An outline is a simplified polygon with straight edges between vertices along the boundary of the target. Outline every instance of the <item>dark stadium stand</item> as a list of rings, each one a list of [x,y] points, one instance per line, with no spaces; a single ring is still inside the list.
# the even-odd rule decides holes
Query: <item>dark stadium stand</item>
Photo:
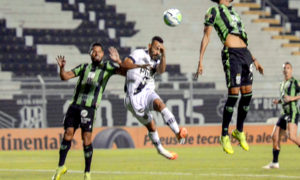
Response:
[[[300,17],[298,15],[298,10],[296,9],[290,9],[288,5],[289,2],[288,1],[276,0],[270,0],[270,2],[278,8],[281,12],[287,16],[289,21],[291,24],[291,29],[293,32],[298,31],[300,30]],[[271,9],[271,14],[274,15],[279,14],[273,9]]]
[[[276,14],[277,15],[280,15],[281,19],[281,23],[277,24],[270,24],[270,27],[279,27],[279,35],[285,38],[284,36],[286,36],[287,39],[289,39],[289,43],[284,44],[281,46],[286,47],[298,47],[300,52],[300,37],[295,37],[296,31],[300,31],[300,18],[298,15],[298,9],[293,9],[289,8],[289,1],[275,0],[269,0],[269,1],[272,5],[266,4],[271,7],[271,14],[270,14],[269,18],[274,18]],[[291,27],[290,32],[287,32],[280,30],[280,27],[282,27],[284,26],[283,21],[284,16],[286,16],[288,21],[291,25]],[[274,5],[280,12],[280,13],[274,9],[276,8],[274,8],[270,6]],[[297,53],[295,52],[291,54],[297,55]]]
[[[28,35],[33,36],[34,42],[34,46],[25,46],[25,39],[22,37],[16,37],[16,30],[8,28],[6,26],[5,20],[0,20],[0,59],[2,71],[12,71],[14,75],[18,77],[23,76],[27,76],[31,77],[40,74],[48,77],[57,76],[57,69],[56,65],[47,65],[46,56],[37,55],[36,48],[36,44],[48,44],[71,45],[77,46],[82,53],[87,53],[90,45],[92,42],[100,40],[106,47],[111,46],[115,46],[119,51],[121,58],[129,54],[132,48],[127,47],[121,47],[120,42],[120,37],[129,37],[133,35],[138,31],[134,29],[135,22],[126,22],[126,14],[117,14],[115,6],[107,5],[106,6],[105,1],[95,1],[91,0],[85,1],[78,0],[73,4],[69,4],[67,0],[47,0],[47,2],[58,2],[62,3],[62,10],[73,11],[73,18],[83,20],[79,27],[73,30],[59,29],[37,29],[27,28],[23,29],[23,33],[24,37]],[[96,21],[89,21],[89,14],[86,12],[79,12],[79,3],[85,3],[86,11],[90,11],[94,10],[96,13]],[[116,38],[110,38],[108,34],[108,28],[116,28]],[[103,19],[105,20],[105,29],[99,30],[98,20]]]
[[[249,7],[249,11],[242,12],[245,14],[254,14],[259,15],[259,19],[252,20],[256,23],[269,23],[269,27],[261,29],[265,31],[278,32],[278,35],[275,35],[271,38],[276,39],[286,39],[290,42],[282,44],[282,47],[289,48],[298,48],[298,51],[292,52],[292,55],[300,55],[300,37],[296,33],[296,31],[300,31],[300,18],[298,15],[298,9],[292,8],[289,7],[289,0],[264,0],[260,1],[254,0],[241,0],[240,3],[236,3],[235,6],[244,7]],[[290,23],[290,29],[286,29],[287,25],[286,23]],[[265,7],[269,7],[272,11],[266,11]],[[280,20],[275,18],[276,14],[280,16]],[[256,4],[260,2],[262,4]]]
[[[57,76],[57,69],[56,65],[47,64],[46,60],[46,56],[37,55],[36,46],[25,46],[25,39],[23,38],[16,37],[16,29],[11,29],[6,27],[6,21],[1,19],[0,24],[0,55],[1,71],[12,71],[15,76],[35,76],[39,74],[50,77],[53,76]]]
[[[58,2],[62,3],[62,10],[69,11],[73,11],[73,18],[83,20],[80,26],[74,30],[66,30],[44,29],[24,29],[24,35],[34,35],[34,44],[55,44],[76,45],[80,50],[82,54],[88,52],[89,45],[93,42],[99,40],[106,46],[115,46],[119,50],[121,57],[123,57],[130,53],[130,47],[121,47],[120,42],[120,37],[129,37],[133,35],[139,31],[134,30],[135,22],[126,22],[126,15],[121,13],[117,13],[115,6],[110,5],[106,5],[105,1],[95,1],[91,0],[85,1],[78,0],[73,4],[69,4],[68,0],[46,0],[46,2]],[[116,28],[116,38],[110,38],[108,34],[108,28]],[[93,11],[96,13],[96,17],[95,21],[89,21],[89,15],[88,11]],[[100,30],[98,24],[99,20],[105,20],[105,29]],[[84,3],[85,7],[85,12],[79,12],[79,3]]]

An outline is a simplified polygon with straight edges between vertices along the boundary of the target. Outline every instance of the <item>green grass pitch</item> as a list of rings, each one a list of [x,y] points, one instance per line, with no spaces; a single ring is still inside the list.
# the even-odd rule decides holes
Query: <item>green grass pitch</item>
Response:
[[[155,148],[149,149],[98,150],[94,150],[92,166],[92,179],[95,180],[124,180],[162,180],[217,179],[300,179],[300,149],[294,145],[283,145],[280,154],[280,169],[265,170],[260,167],[270,162],[272,158],[272,148],[270,145],[264,146],[260,145],[258,146],[251,146],[249,152],[245,152],[239,146],[234,146],[235,151],[234,155],[227,155],[222,151],[220,146],[215,147],[169,148],[169,149],[178,153],[179,155],[178,159],[173,161],[168,160],[157,154]],[[58,161],[58,151],[13,151],[9,152],[3,151],[0,154],[0,180],[40,180],[51,179]],[[83,179],[84,160],[82,151],[78,150],[70,150],[66,163],[68,171],[62,178],[62,180],[72,180]]]

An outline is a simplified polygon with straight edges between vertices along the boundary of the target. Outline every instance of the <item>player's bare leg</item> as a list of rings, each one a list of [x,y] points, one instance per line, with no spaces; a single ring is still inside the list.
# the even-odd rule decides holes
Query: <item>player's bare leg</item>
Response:
[[[297,132],[298,126],[294,123],[288,123],[288,127],[287,125],[288,131],[288,136],[290,140],[296,144],[296,145],[300,147],[300,138],[298,135],[297,137]]]
[[[173,160],[175,160],[178,156],[175,152],[171,152],[165,149],[162,145],[159,138],[158,132],[157,132],[154,120],[151,121],[151,122],[145,125],[148,130],[149,134],[148,134],[153,144],[156,148],[159,154],[160,154],[168,159]]]
[[[162,101],[161,99],[155,99],[153,102],[153,107],[155,111],[160,112],[164,120],[164,121],[171,129],[175,134],[180,144],[184,144],[186,136],[187,136],[187,129],[183,127],[184,128],[179,128],[179,127],[175,118],[171,111],[169,111],[169,110],[166,106]]]
[[[279,127],[280,126],[275,125],[272,133],[273,148],[272,152],[273,150],[273,158],[272,162],[271,162],[265,166],[264,166],[261,168],[268,169],[274,169],[274,168],[278,169],[279,167],[278,157],[280,152],[280,142],[281,136],[286,132]]]

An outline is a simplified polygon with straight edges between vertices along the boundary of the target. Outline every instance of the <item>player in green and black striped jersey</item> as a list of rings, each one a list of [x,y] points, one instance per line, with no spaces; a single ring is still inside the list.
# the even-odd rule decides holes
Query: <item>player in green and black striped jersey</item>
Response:
[[[133,68],[142,67],[134,64],[130,66],[123,64],[116,49],[112,47],[109,49],[111,58],[114,62],[103,60],[104,54],[102,43],[92,43],[90,50],[90,54],[92,62],[88,64],[82,64],[78,66],[70,71],[65,71],[64,69],[66,62],[63,56],[58,56],[57,61],[60,68],[60,76],[62,80],[67,80],[75,77],[79,77],[74,93],[73,98],[65,117],[64,122],[64,128],[65,130],[63,140],[60,149],[60,154],[58,167],[55,174],[52,179],[59,180],[61,175],[65,173],[67,169],[64,165],[67,154],[71,146],[71,142],[76,130],[80,125],[82,132],[83,145],[85,161],[85,174],[84,176],[85,180],[90,180],[90,167],[93,153],[92,140],[92,135],[93,123],[95,115],[95,112],[100,103],[104,91],[107,83],[110,77],[115,74],[125,75],[127,70]]]
[[[288,138],[293,142],[300,147],[300,138],[297,134],[298,124],[299,112],[299,108],[297,102],[300,98],[300,89],[298,81],[292,76],[292,65],[287,61],[283,66],[284,81],[280,84],[280,98],[273,101],[274,104],[282,104],[282,114],[279,118],[275,126],[272,134],[273,146],[273,161],[267,165],[262,168],[266,169],[279,168],[278,158],[280,150],[280,138],[284,133],[287,128]]]
[[[232,118],[233,110],[239,96],[239,92],[241,92],[241,97],[238,108],[237,129],[232,132],[233,137],[237,139],[244,150],[248,151],[249,149],[243,129],[244,121],[247,114],[252,96],[252,83],[253,79],[252,70],[253,64],[259,72],[263,75],[263,68],[251,54],[247,48],[248,40],[244,25],[239,15],[230,4],[233,0],[210,0],[219,4],[208,9],[205,18],[205,24],[204,33],[201,44],[199,62],[195,77],[196,79],[203,71],[203,59],[206,48],[209,42],[211,32],[213,28],[217,31],[220,39],[224,46],[222,53],[222,59],[228,91],[228,98],[223,111],[222,134],[220,141],[224,151],[229,154],[233,154],[234,152],[232,148],[228,134],[228,127]]]

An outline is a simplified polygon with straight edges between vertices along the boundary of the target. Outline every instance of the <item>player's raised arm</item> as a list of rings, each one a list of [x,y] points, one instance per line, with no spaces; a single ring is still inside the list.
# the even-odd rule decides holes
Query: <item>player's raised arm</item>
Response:
[[[203,71],[203,60],[205,51],[208,44],[210,40],[210,36],[213,28],[213,26],[205,26],[204,30],[204,34],[202,38],[200,49],[200,53],[198,65],[197,72],[196,70],[195,77],[193,78],[197,79],[199,74],[202,75]]]
[[[61,80],[68,80],[75,77],[75,75],[73,71],[65,71],[64,66],[65,68],[66,61],[64,57],[64,56],[59,55],[56,59],[59,67],[60,69],[60,74]]]

